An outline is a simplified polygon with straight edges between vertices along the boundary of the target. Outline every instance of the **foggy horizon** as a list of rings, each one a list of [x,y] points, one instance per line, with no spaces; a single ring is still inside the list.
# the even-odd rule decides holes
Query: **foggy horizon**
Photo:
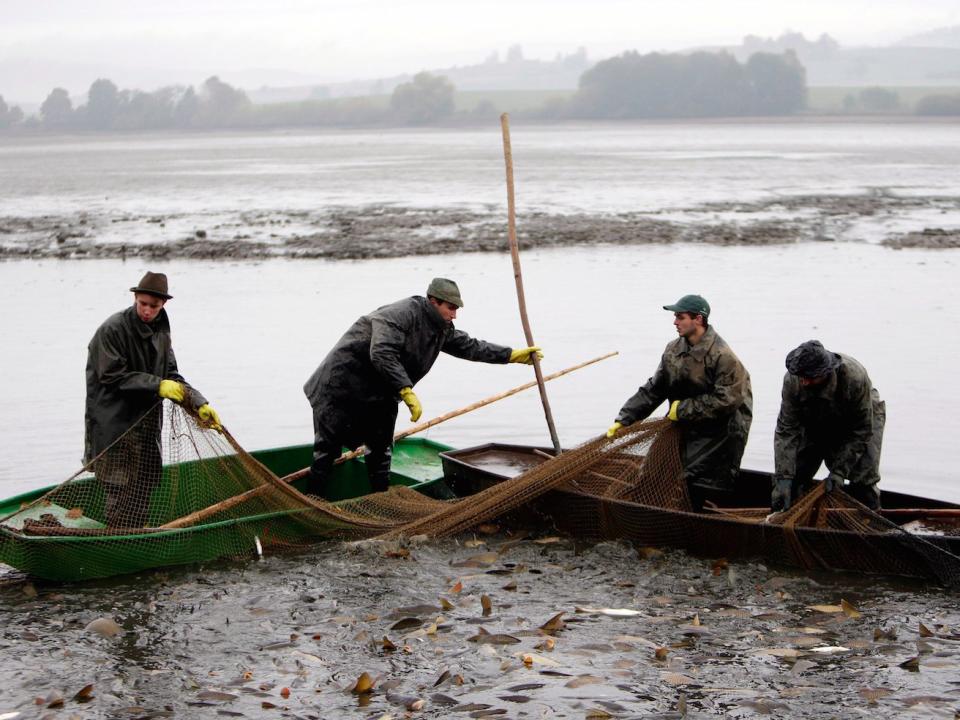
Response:
[[[270,8],[249,1],[203,0],[190,3],[174,0],[162,7],[111,0],[94,0],[79,6],[59,0],[41,0],[4,9],[6,31],[0,38],[0,93],[10,102],[39,103],[54,86],[64,87],[73,95],[84,94],[93,80],[106,76],[122,87],[149,91],[165,85],[194,85],[213,75],[242,88],[336,83],[396,76],[425,70],[479,64],[495,52],[503,59],[508,48],[519,44],[526,59],[547,60],[585,48],[590,59],[596,61],[628,51],[680,51],[702,46],[738,46],[746,35],[776,37],[787,31],[802,33],[811,41],[826,33],[845,47],[889,45],[914,34],[960,24],[960,12],[953,1],[931,0],[910,4],[856,0],[839,4],[818,0],[799,7],[792,3],[737,0],[719,6],[706,0],[685,0],[666,7],[654,3],[604,0],[587,9],[581,2],[534,0],[517,5],[498,0],[478,6],[452,6],[433,0],[419,0],[399,6],[371,0],[354,3],[290,1]]]

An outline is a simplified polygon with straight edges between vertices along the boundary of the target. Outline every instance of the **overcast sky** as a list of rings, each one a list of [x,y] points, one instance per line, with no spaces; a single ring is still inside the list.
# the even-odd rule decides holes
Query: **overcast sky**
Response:
[[[137,0],[0,0],[0,95],[19,101],[41,100],[55,84],[80,93],[98,76],[109,76],[122,86],[149,90],[170,83],[199,83],[212,73],[241,85],[344,81],[480,62],[491,53],[519,43],[528,58],[548,59],[584,46],[592,59],[600,59],[631,49],[643,51],[680,49],[703,45],[737,45],[745,34],[776,36],[788,28],[814,38],[826,32],[846,46],[888,44],[913,33],[960,24],[960,0],[605,0],[313,0],[171,0],[144,2]]]

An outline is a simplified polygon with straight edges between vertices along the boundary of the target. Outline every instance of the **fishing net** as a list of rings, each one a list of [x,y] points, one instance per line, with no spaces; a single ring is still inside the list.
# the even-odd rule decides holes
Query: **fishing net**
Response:
[[[507,513],[589,471],[592,466],[614,473],[597,460],[607,452],[617,472],[632,478],[643,458],[602,441],[590,442],[505,483],[494,485],[464,499],[442,500],[453,495],[441,482],[443,473],[437,449],[395,446],[391,491],[370,494],[362,457],[337,466],[333,480],[349,498],[332,502],[303,494],[306,472],[291,472],[310,464],[310,446],[255,453],[246,452],[227,431],[214,430],[178,404],[161,402],[103,453],[66,481],[49,490],[12,498],[0,512],[0,561],[47,579],[72,580],[109,576],[156,567],[247,556],[268,549],[301,546],[324,538],[355,539],[420,535],[435,537],[452,534]],[[653,426],[640,434],[651,443],[657,436]]]
[[[0,561],[40,577],[63,580],[103,577],[155,567],[254,555],[266,548],[294,547],[328,537],[352,539],[371,536],[430,512],[440,501],[403,488],[392,494],[390,503],[376,496],[336,504],[308,497],[279,477],[310,464],[310,446],[251,454],[243,450],[229,433],[213,430],[180,406],[166,401],[153,409],[97,458],[66,481],[46,492],[27,494],[7,501],[0,513]],[[337,481],[346,484],[357,483],[362,492],[369,492],[362,460],[338,468]],[[435,460],[435,473],[440,475],[439,459]]]
[[[680,428],[666,421],[628,427],[606,447],[602,440],[594,443],[603,458],[572,482],[538,501],[541,511],[553,519],[560,528],[578,536],[596,539],[628,538],[643,545],[679,547],[698,555],[733,558],[762,557],[771,562],[817,569],[909,576],[935,580],[950,587],[960,587],[960,536],[941,531],[925,534],[910,532],[841,491],[826,493],[818,483],[786,512],[771,514],[769,507],[727,508],[708,502],[702,511],[694,513],[679,463]],[[769,502],[770,477],[757,474],[762,486],[738,488],[731,497],[748,496]],[[651,443],[641,436],[650,428],[656,431]],[[648,444],[646,454],[639,449]]]
[[[960,557],[950,551],[956,547],[940,547],[937,542],[950,541],[946,536],[930,534],[926,536],[910,532],[841,491],[825,492],[822,484],[817,484],[794,504],[788,511],[774,515],[768,522],[770,526],[783,528],[780,536],[781,548],[795,563],[807,568],[833,568],[931,578],[951,587],[960,587]]]
[[[598,437],[556,457],[543,453],[539,456],[542,462],[533,465],[516,476],[489,486],[463,499],[440,506],[432,512],[383,534],[384,539],[402,535],[425,535],[431,537],[452,535],[525,506],[550,491],[565,487],[580,487],[579,483],[593,484],[595,478],[612,487],[610,497],[629,492],[629,485],[666,489],[680,478],[680,461],[676,442],[657,442],[668,420],[638,424],[614,441]],[[646,463],[647,449],[660,448],[655,462]],[[663,492],[663,496],[672,496],[673,492]],[[684,491],[683,496],[688,507],[689,502]]]
[[[760,555],[790,564],[932,577],[952,585],[960,575],[960,559],[933,542],[915,537],[843,494],[814,491],[781,516],[765,522],[765,508],[694,510],[682,475],[677,424],[662,419],[624,427],[614,438],[600,437],[556,456],[535,450],[505,479],[469,474],[466,485],[440,466],[439,448],[408,440],[395,446],[391,490],[371,495],[362,456],[337,466],[331,485],[344,500],[328,501],[304,495],[305,472],[295,472],[310,464],[311,446],[247,453],[228,432],[208,427],[181,406],[162,402],[89,465],[57,487],[11,499],[0,510],[0,561],[40,577],[62,581],[95,578],[166,566],[210,561],[304,546],[317,540],[448,536],[511,513],[531,511],[579,538],[627,538],[646,545],[682,547],[699,554],[731,557]],[[448,485],[464,496],[455,498]]]

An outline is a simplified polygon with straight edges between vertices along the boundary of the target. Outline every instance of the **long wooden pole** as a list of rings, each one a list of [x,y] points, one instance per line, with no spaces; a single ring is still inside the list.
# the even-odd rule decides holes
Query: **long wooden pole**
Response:
[[[516,394],[537,385],[541,382],[547,382],[587,366],[614,356],[619,352],[614,351],[559,371],[538,380],[532,381],[463,407],[449,412],[394,434],[394,441],[398,440],[423,431],[441,423]],[[343,454],[334,463],[339,464],[362,455],[367,449],[363,446],[354,450]],[[286,482],[292,482],[306,476],[309,472],[309,468],[305,468],[282,478]]]
[[[506,176],[508,207],[508,236],[514,272],[520,315],[527,345],[531,347],[535,344],[527,315],[516,232],[514,177],[508,113],[502,113],[501,118]],[[539,360],[534,353],[532,358],[536,378],[547,424],[554,449],[558,455],[561,451],[561,444],[557,433],[545,387]]]
[[[187,527],[202,521],[218,513],[223,512],[261,494],[274,485],[262,485],[162,525],[159,529],[173,529]],[[393,435],[395,441],[417,433],[449,420],[523,391],[536,385],[537,381],[532,381],[410,427]],[[544,383],[558,378],[582,368],[619,354],[614,351],[556,372],[543,378]],[[334,463],[339,464],[363,454],[366,448],[362,446],[355,450],[343,453]],[[306,476],[310,472],[308,467],[280,478],[284,483],[291,483]]]

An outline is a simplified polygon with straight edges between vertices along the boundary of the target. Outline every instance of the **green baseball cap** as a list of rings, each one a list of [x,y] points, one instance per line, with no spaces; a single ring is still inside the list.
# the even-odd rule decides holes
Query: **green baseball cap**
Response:
[[[440,300],[448,302],[460,308],[464,306],[457,284],[452,280],[445,278],[434,278],[430,283],[427,289],[426,295],[434,297]]]
[[[683,312],[702,315],[705,319],[709,317],[710,311],[709,303],[701,296],[692,294],[683,296],[675,303],[671,305],[664,305],[662,309],[675,312]]]

